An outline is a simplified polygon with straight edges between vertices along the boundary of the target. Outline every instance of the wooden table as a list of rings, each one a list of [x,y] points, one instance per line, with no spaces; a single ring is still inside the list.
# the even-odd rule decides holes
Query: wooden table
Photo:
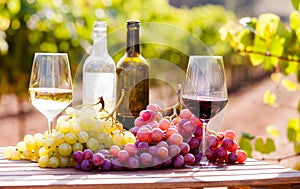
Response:
[[[295,170],[289,169],[252,159],[248,159],[245,164],[231,165],[222,170],[199,170],[186,168],[178,169],[173,168],[156,170],[131,171],[103,172],[96,171],[90,172],[77,171],[73,168],[42,169],[38,167],[37,163],[26,161],[13,161],[4,159],[3,154],[3,148],[0,148],[0,188],[18,188],[23,189],[40,188],[63,189],[67,188],[78,189],[76,188],[84,189],[88,188],[93,189],[122,189],[127,188],[131,189],[168,188],[191,188],[196,189],[206,187],[223,187],[231,189],[247,189],[254,188],[283,189],[291,188],[294,189],[300,189],[300,172]]]

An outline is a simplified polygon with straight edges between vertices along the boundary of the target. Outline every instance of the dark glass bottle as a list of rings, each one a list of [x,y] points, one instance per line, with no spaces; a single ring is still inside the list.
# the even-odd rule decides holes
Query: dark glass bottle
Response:
[[[149,65],[140,53],[139,35],[139,31],[140,25],[139,21],[127,21],[127,39],[126,52],[124,56],[118,61],[116,69],[117,76],[116,93],[116,102],[118,102],[122,95],[122,89],[124,89],[124,96],[116,111],[116,116],[117,120],[121,122],[126,129],[134,128],[134,122],[135,118],[139,116],[140,111],[146,108],[149,103]]]

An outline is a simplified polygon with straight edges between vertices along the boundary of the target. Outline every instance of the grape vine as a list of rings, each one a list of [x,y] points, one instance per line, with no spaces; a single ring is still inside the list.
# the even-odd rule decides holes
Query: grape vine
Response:
[[[300,92],[300,37],[300,12],[296,11],[299,7],[299,0],[291,0],[296,10],[290,14],[290,19],[289,28],[281,21],[280,17],[274,14],[268,13],[260,15],[258,18],[243,18],[238,21],[233,21],[226,24],[220,29],[221,39],[229,42],[232,47],[236,52],[249,57],[253,66],[261,65],[266,71],[272,72],[271,76],[272,80],[280,85],[280,84],[289,92]],[[252,136],[244,132],[240,140],[240,144],[247,152],[250,157],[252,156],[253,147],[257,151],[264,155],[276,151],[276,147],[271,136],[265,139],[258,137]],[[261,158],[264,160],[275,160],[279,162],[285,159],[291,158],[296,156],[300,156],[300,121],[299,117],[291,117],[287,125],[287,137],[289,142],[293,143],[295,154],[279,158]],[[276,106],[277,95],[269,90],[264,93],[263,102],[266,104],[272,106]],[[278,131],[274,128],[269,127],[265,130],[270,134],[274,136],[278,135]],[[297,111],[300,116],[300,100],[298,100]],[[283,76],[295,76],[296,76],[294,80]]]

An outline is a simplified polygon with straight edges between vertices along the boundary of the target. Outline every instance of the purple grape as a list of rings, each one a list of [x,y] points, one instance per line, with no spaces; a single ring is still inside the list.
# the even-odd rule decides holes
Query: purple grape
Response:
[[[86,149],[83,151],[83,155],[84,159],[88,160],[92,159],[93,155],[93,154],[92,150],[88,149]]]
[[[164,132],[159,128],[153,128],[151,131],[151,138],[153,143],[157,143],[164,140]]]
[[[192,137],[192,132],[188,132],[184,130],[181,132],[181,134],[182,136],[185,141],[191,137]]]
[[[129,154],[129,156],[135,156],[137,154],[138,150],[135,144],[129,143],[128,143],[124,146],[124,150],[128,152]]]
[[[194,155],[197,155],[195,154],[199,153],[199,148],[197,149],[190,149],[192,150],[188,151]]]
[[[194,136],[198,138],[202,136],[202,127],[197,126],[194,132]]]
[[[105,157],[104,156],[104,155],[100,153],[97,153],[93,155],[92,160],[93,165],[97,167],[101,166],[104,162]]]
[[[181,151],[180,154],[184,155],[188,153],[189,153],[190,149],[190,146],[187,144],[189,143],[183,142],[182,143],[180,146]]]
[[[202,157],[202,153],[198,151],[198,153],[197,151],[194,155],[195,157],[195,163],[199,163]]]
[[[83,152],[81,151],[76,151],[76,153],[75,151],[72,157],[73,159],[76,163],[81,163],[84,158],[83,156]]]
[[[146,142],[139,142],[137,145],[138,151],[141,152],[139,153],[148,152],[149,144]]]
[[[208,160],[212,162],[215,162],[217,158],[215,151],[210,148],[208,149],[207,149],[205,154]]]
[[[125,150],[121,150],[118,152],[118,156],[117,157],[119,162],[123,163],[127,161],[129,158],[129,153]]]
[[[168,144],[166,141],[161,141],[157,143],[156,146],[157,147],[163,146],[164,147],[168,148],[169,145]]]
[[[190,149],[198,149],[200,144],[198,138],[194,137],[190,137],[188,140],[188,143],[190,147]]]
[[[216,148],[218,145],[218,138],[214,135],[208,135],[206,139],[207,142],[207,146],[211,148]]]
[[[111,170],[118,171],[122,170],[123,168],[120,162],[116,159],[112,159],[111,162]]]
[[[216,151],[216,157],[220,160],[224,160],[226,158],[227,152],[226,148],[222,147],[219,147]]]
[[[130,130],[130,132],[134,134],[135,137],[139,129],[139,127],[132,127]]]
[[[148,154],[149,153],[153,156],[155,156],[156,148],[156,146],[149,146],[148,150]]]
[[[234,141],[230,138],[224,138],[222,141],[222,142],[221,146],[225,148],[225,149],[229,149],[233,147],[234,145]]]
[[[149,123],[152,127],[153,128],[158,128],[159,127],[159,123],[155,120]]]
[[[188,121],[184,123],[183,126],[183,131],[184,131],[188,133],[193,133],[195,131],[196,127],[195,126],[191,121]]]
[[[126,163],[126,165],[129,171],[130,170],[137,170],[135,169],[139,168],[139,160],[135,157],[130,157]]]
[[[236,153],[235,152],[231,152],[228,156],[228,162],[229,164],[233,164],[237,161],[238,157]]]
[[[110,171],[111,169],[111,165],[112,167],[111,161],[108,159],[104,159],[104,161],[102,165],[101,166],[101,170],[104,171]]]
[[[173,158],[174,157],[180,154],[180,150],[181,151],[179,146],[175,145],[171,145],[168,147],[169,155],[169,156]]]
[[[139,113],[139,117],[142,117],[144,122],[150,122],[154,120],[155,118],[155,112],[151,110],[143,110]]]
[[[184,118],[183,119],[182,118],[178,124],[179,128],[183,129],[183,126],[185,122],[190,121],[188,119]]]
[[[91,161],[86,159],[84,159],[81,163],[81,167],[80,165],[81,170],[86,171],[92,171],[93,167],[93,165]]]
[[[176,168],[182,168],[184,165],[184,157],[181,155],[179,155],[173,158],[173,166]]]
[[[188,153],[184,155],[184,161],[186,165],[193,165],[195,162],[195,156],[193,154],[189,153]]]
[[[160,169],[162,164],[162,163],[161,159],[157,158],[158,157],[153,157],[152,167],[150,168],[155,169]]]
[[[139,160],[143,167],[149,167],[151,166],[153,161],[153,157],[150,153],[144,152],[140,154],[139,159]]]
[[[172,163],[172,157],[168,157],[163,161],[162,166],[167,167],[169,167]]]
[[[100,153],[104,155],[105,156],[106,156],[110,155],[109,151],[105,149],[102,149],[97,152]]]
[[[145,120],[141,117],[137,117],[134,122],[135,127],[137,128],[145,124]]]
[[[77,170],[81,170],[81,163],[76,163],[75,168]]]
[[[156,157],[157,157],[163,160],[167,158],[168,156],[168,148],[167,148],[163,146],[160,146],[156,147],[156,152],[155,153]]]

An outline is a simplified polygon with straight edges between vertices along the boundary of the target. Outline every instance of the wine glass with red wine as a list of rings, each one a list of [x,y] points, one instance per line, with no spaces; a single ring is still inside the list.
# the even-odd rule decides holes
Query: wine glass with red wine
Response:
[[[208,148],[206,142],[206,135],[208,122],[220,112],[224,109],[228,101],[228,97],[223,59],[222,56],[190,56],[188,65],[186,73],[186,79],[183,91],[182,99],[185,106],[195,115],[199,117],[203,124],[202,132],[202,145],[200,145],[202,157],[199,163],[195,166],[201,168],[213,167],[213,165],[210,165],[205,153]]]

